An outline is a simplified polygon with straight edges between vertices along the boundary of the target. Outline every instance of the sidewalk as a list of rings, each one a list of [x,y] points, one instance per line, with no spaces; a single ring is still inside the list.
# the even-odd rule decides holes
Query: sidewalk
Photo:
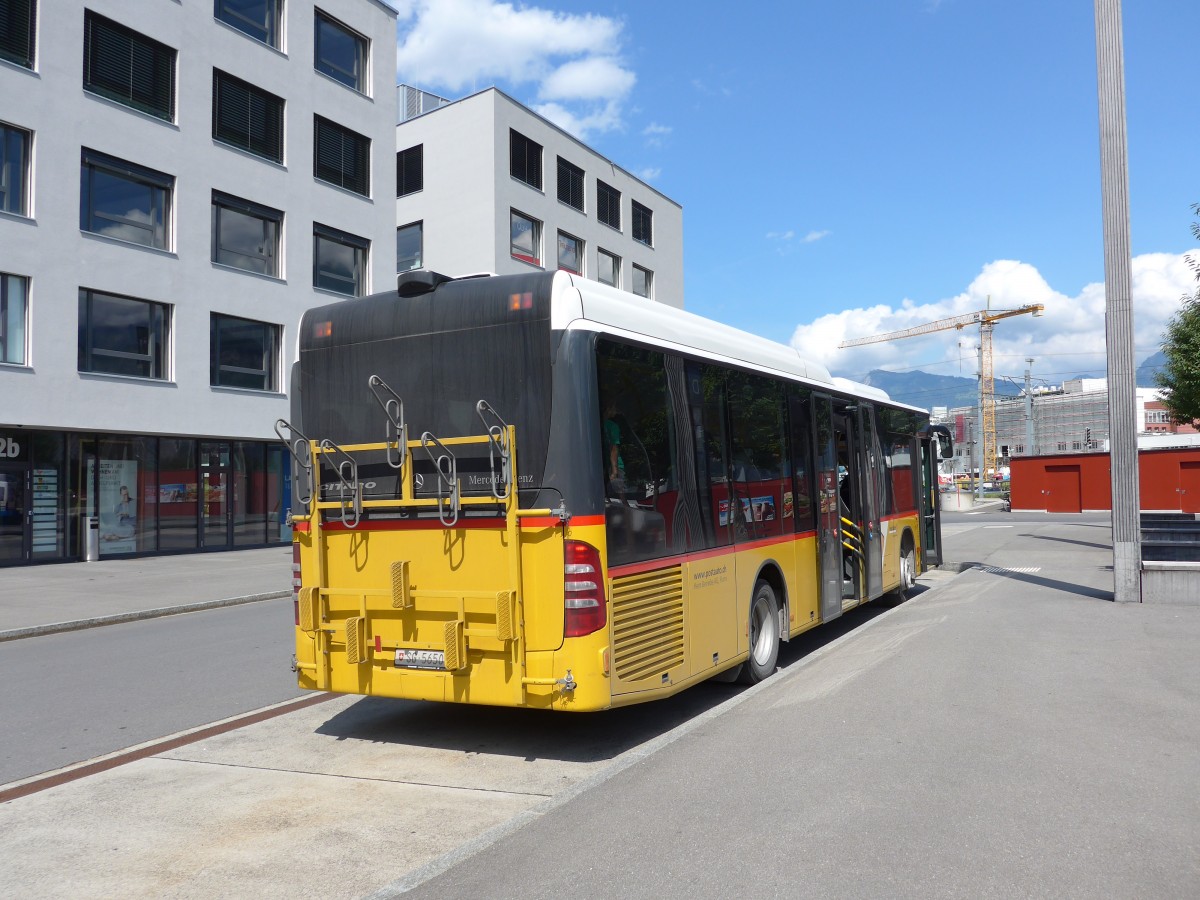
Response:
[[[3,570],[4,599],[0,604],[0,641],[21,638],[287,596],[291,591],[291,546],[249,550],[21,567]]]

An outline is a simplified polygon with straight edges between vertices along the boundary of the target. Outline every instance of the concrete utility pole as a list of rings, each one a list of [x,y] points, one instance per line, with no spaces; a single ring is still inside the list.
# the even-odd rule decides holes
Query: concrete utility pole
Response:
[[[1027,366],[1025,372],[1024,405],[1025,413],[1025,440],[1026,454],[1031,456],[1036,455],[1034,433],[1033,410],[1031,387],[1031,367],[1034,362],[1034,358],[1026,358]]]
[[[1136,405],[1136,378],[1134,356],[1127,154],[1121,0],[1095,0],[1105,272],[1107,369],[1110,436],[1115,599],[1119,602],[1141,602],[1141,579],[1138,462],[1135,427]]]

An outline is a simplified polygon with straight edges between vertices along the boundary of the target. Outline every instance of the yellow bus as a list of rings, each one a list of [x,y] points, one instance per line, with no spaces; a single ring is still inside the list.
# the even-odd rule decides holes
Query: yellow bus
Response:
[[[562,272],[453,279],[418,271],[399,278],[398,290],[309,310],[302,320],[290,420],[276,425],[294,458],[295,669],[302,688],[388,697],[576,711],[600,710],[660,698],[715,676],[754,683],[775,672],[780,643],[887,593],[904,594],[926,568],[941,561],[936,458],[947,431],[930,428],[926,412],[890,401],[881,390],[839,379],[786,346]]]

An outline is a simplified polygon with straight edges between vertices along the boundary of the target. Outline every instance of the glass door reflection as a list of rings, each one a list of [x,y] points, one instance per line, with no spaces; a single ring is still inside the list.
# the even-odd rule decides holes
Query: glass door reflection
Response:
[[[201,510],[201,546],[205,549],[219,549],[231,546],[230,523],[230,461],[229,444],[222,442],[205,442],[200,444]]]

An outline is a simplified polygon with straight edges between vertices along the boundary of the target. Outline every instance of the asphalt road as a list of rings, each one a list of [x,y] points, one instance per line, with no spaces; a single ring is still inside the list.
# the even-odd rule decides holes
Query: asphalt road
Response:
[[[291,600],[284,599],[8,642],[0,653],[0,707],[5,711],[0,738],[0,784],[45,772],[299,696],[289,664],[292,652],[293,616]]]

